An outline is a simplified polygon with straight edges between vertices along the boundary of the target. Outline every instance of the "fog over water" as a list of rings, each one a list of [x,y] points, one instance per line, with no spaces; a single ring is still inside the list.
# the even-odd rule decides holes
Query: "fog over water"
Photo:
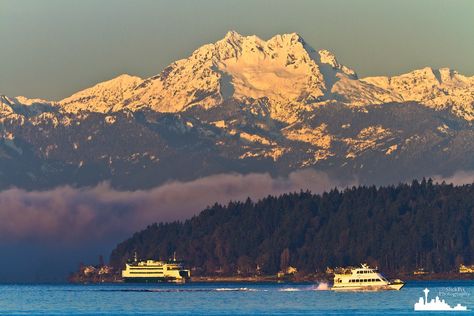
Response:
[[[292,173],[286,178],[273,178],[268,174],[224,174],[211,176],[188,182],[170,182],[150,190],[126,191],[118,191],[106,183],[90,188],[74,188],[66,186],[46,191],[27,191],[15,188],[0,192],[0,252],[11,260],[0,261],[0,271],[10,271],[0,275],[0,281],[47,281],[64,280],[65,275],[77,268],[79,262],[97,262],[100,253],[107,258],[114,246],[137,231],[155,222],[181,220],[189,218],[215,202],[226,203],[231,200],[259,199],[268,195],[274,195],[302,190],[321,192],[334,188],[357,184],[355,180],[343,182],[330,179],[326,174],[311,170],[303,170]]]

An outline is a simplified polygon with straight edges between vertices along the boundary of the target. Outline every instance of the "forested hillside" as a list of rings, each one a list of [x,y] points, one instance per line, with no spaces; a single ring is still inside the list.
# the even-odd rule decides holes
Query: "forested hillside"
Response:
[[[388,272],[410,271],[420,266],[430,271],[442,272],[454,270],[459,263],[474,263],[474,185],[457,186],[442,184],[433,184],[431,180],[418,182],[385,187],[365,186],[349,188],[342,191],[335,189],[330,192],[318,195],[307,192],[287,194],[276,197],[270,196],[259,201],[231,202],[226,206],[217,204],[204,210],[197,216],[183,222],[153,224],[117,246],[111,255],[111,263],[119,267],[136,251],[141,258],[169,258],[174,252],[199,274],[211,275],[217,272],[231,276],[236,273],[253,274],[258,264],[262,273],[271,274],[290,264],[303,272],[310,273],[323,270],[328,266],[354,265],[363,262],[368,262]]]

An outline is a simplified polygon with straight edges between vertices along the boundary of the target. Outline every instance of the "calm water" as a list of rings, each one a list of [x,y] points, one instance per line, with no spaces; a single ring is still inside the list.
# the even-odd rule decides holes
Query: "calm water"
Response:
[[[0,285],[0,314],[17,315],[33,314],[38,315],[132,315],[251,315],[312,315],[345,314],[376,315],[385,313],[396,314],[414,314],[413,305],[423,293],[425,287],[429,287],[431,298],[438,294],[452,306],[459,302],[470,309],[474,309],[474,281],[447,281],[445,282],[410,282],[400,291],[345,293],[337,293],[319,289],[314,284],[272,284],[236,283],[169,285],[145,285],[125,284],[103,285]],[[466,315],[472,312],[448,313]],[[421,311],[415,313],[427,315]]]

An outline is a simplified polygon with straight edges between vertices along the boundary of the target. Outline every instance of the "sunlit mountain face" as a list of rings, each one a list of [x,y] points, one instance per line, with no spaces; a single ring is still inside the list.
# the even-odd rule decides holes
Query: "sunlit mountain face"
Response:
[[[125,75],[98,84],[57,102],[19,97],[2,96],[0,102],[0,188],[17,187],[29,189],[45,189],[64,185],[89,186],[108,181],[116,188],[125,189],[151,188],[171,180],[187,181],[221,173],[270,173],[273,177],[286,176],[293,171],[310,168],[325,172],[332,178],[367,183],[384,184],[437,175],[448,176],[460,170],[474,169],[474,137],[472,123],[474,119],[474,77],[466,77],[453,70],[425,68],[397,76],[359,78],[354,70],[340,64],[332,53],[326,50],[315,50],[297,34],[278,35],[266,41],[254,36],[244,36],[230,31],[222,40],[198,48],[187,58],[174,62],[157,75],[146,79]]]

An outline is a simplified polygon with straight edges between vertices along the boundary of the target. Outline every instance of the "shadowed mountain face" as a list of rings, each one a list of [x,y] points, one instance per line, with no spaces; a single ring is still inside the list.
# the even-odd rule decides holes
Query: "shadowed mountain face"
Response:
[[[338,179],[380,184],[397,182],[423,176],[449,175],[458,170],[474,169],[474,141],[472,123],[474,116],[474,78],[463,76],[451,70],[426,68],[394,77],[375,77],[359,79],[353,70],[340,64],[332,53],[325,50],[315,51],[297,34],[278,35],[266,41],[254,36],[244,36],[230,31],[222,40],[200,47],[188,58],[174,62],[158,75],[147,79],[124,75],[77,93],[59,102],[0,96],[0,189],[14,186],[30,189],[44,189],[66,184],[82,186],[108,181],[115,187],[123,189],[151,188],[170,180],[190,180],[214,174],[234,172],[240,173],[267,172],[275,176],[284,176],[297,169],[312,168],[325,172]]]
[[[4,138],[0,143],[0,187],[16,186],[31,189],[43,189],[65,184],[77,186],[93,185],[103,181],[110,181],[114,187],[125,189],[150,188],[171,179],[190,180],[213,174],[235,172],[241,173],[268,172],[276,176],[284,176],[297,169],[312,168],[326,172],[331,176],[341,180],[354,179],[361,183],[391,183],[423,176],[451,174],[460,169],[473,169],[474,136],[471,124],[448,113],[436,111],[417,104],[389,104],[359,110],[340,105],[320,107],[291,125],[266,117],[263,105],[259,114],[235,102],[228,102],[210,110],[195,109],[179,113],[158,113],[153,111],[119,112],[113,114],[91,113],[78,117],[73,114],[57,113],[50,117],[35,121],[6,121],[3,125]],[[62,124],[56,120],[69,123]]]

